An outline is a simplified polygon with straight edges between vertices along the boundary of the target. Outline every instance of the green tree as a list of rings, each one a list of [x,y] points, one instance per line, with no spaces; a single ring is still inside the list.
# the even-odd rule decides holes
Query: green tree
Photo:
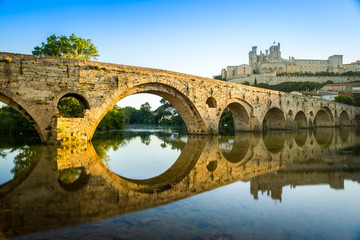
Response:
[[[246,81],[245,81],[241,84],[246,85],[250,85],[250,82]]]
[[[360,93],[353,93],[352,98],[353,96],[354,101],[354,105],[360,107]]]
[[[346,104],[350,105],[354,105],[354,101],[353,97],[345,95],[339,95],[335,97],[335,102]]]
[[[32,52],[35,55],[50,56],[66,58],[70,58],[84,60],[96,60],[99,56],[97,49],[90,39],[85,39],[77,37],[73,33],[70,37],[62,36],[57,36],[54,34],[47,38],[47,43],[42,42],[40,46],[36,46]]]

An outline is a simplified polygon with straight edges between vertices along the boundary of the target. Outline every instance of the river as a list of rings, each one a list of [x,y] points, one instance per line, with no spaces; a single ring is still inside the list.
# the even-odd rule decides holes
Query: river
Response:
[[[84,146],[62,147],[40,145],[23,136],[14,137],[0,136],[0,238],[31,239],[360,239],[360,128],[318,128],[313,130],[285,131],[269,131],[265,133],[241,133],[234,136],[192,136],[180,129],[140,128],[97,133],[91,142]]]

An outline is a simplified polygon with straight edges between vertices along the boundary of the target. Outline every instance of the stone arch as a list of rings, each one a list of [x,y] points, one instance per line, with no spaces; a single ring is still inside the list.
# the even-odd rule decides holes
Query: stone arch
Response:
[[[275,154],[280,152],[284,147],[285,146],[286,134],[284,131],[268,131],[264,134],[263,138],[263,142],[267,150],[271,153]]]
[[[333,140],[334,136],[334,129],[326,129],[318,128],[320,129],[315,129],[314,132],[315,139],[318,144],[321,148],[328,148],[331,144]]]
[[[69,97],[75,98],[80,104],[83,111],[83,115],[85,115],[86,110],[88,110],[90,109],[90,105],[88,101],[85,97],[80,94],[76,93],[65,93],[67,94],[63,94],[63,96],[58,99],[57,106],[59,106],[59,102],[63,99]]]
[[[274,107],[274,108],[269,109],[263,119],[263,128],[266,129],[286,129],[285,120],[283,112],[278,108]]]
[[[209,97],[206,101],[207,106],[210,108],[215,108],[217,107],[217,103],[215,98],[213,97]]]
[[[202,153],[209,138],[203,137],[193,136],[189,136],[186,144],[182,150],[180,155],[174,164],[167,170],[163,173],[158,176],[148,179],[144,179],[142,180],[126,178],[118,175],[110,170],[108,168],[101,160],[98,161],[98,165],[105,175],[106,179],[110,180],[112,185],[115,186],[118,184],[125,186],[127,189],[131,189],[134,191],[146,193],[162,192],[163,191],[173,187],[173,185],[179,182],[185,178],[194,167],[201,156]]]
[[[297,128],[307,128],[307,120],[304,112],[302,111],[298,111],[296,115],[295,116],[294,120],[296,124]]]
[[[334,126],[334,121],[333,116],[330,109],[327,107],[321,107],[323,108],[319,109],[315,116],[313,123],[314,127],[329,127]]]
[[[344,110],[340,113],[339,120],[339,125],[342,126],[347,126],[351,125],[350,119],[348,113]]]
[[[79,168],[63,169],[59,174],[58,182],[62,189],[69,192],[76,191],[77,191],[85,187],[88,183],[90,179],[91,175],[86,173],[86,172],[83,166]],[[60,178],[60,174],[65,171],[70,171],[74,169],[75,170],[80,170],[80,172],[79,176],[74,182],[70,183],[63,182]]]
[[[356,125],[360,126],[360,114],[358,114],[356,115],[354,120],[355,120]]]
[[[35,119],[33,115],[31,115],[24,105],[17,101],[6,96],[5,94],[1,93],[0,94],[0,102],[2,102],[14,109],[27,119],[33,126],[37,132],[41,140],[41,142],[45,142],[46,139],[45,138],[43,131]]]
[[[246,131],[250,130],[250,124],[249,115],[247,111],[244,106],[240,103],[236,101],[234,101],[227,105],[224,109],[227,107],[230,110],[233,117],[234,125],[234,131],[237,132]],[[220,119],[220,117],[218,120],[219,123]]]
[[[300,147],[303,147],[305,145],[307,138],[307,130],[305,129],[301,129],[303,130],[299,130],[296,132],[295,139],[296,144]]]
[[[221,150],[223,156],[228,162],[233,163],[238,163],[242,161],[249,155],[250,143],[250,136],[246,134],[241,134],[243,135],[235,135],[233,141],[234,139],[231,149],[226,148],[226,149],[220,146],[220,152]],[[250,154],[250,159],[252,155],[253,154]]]
[[[120,91],[114,94],[111,102],[105,102],[93,115],[91,121],[92,121],[91,128],[89,135],[92,137],[98,125],[102,119],[111,108],[118,102],[122,99],[133,94],[146,93],[157,95],[165,99],[169,102],[175,107],[187,126],[188,134],[208,134],[210,133],[207,128],[196,107],[187,96],[177,89],[169,85],[162,83],[145,83],[133,87],[124,91]]]

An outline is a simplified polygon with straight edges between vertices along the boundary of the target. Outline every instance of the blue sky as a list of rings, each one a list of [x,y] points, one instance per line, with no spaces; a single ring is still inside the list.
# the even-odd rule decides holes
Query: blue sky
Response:
[[[164,69],[207,77],[219,74],[221,69],[229,65],[237,65],[248,62],[248,53],[252,46],[258,46],[258,51],[267,49],[274,41],[281,43],[282,57],[326,59],[332,54],[343,54],[345,63],[360,59],[360,0],[316,0],[273,1],[257,0],[248,1],[234,0],[167,0],[151,1],[147,0],[127,1],[111,1],[107,0],[97,1],[26,1],[0,0],[0,51],[30,54],[34,47],[41,44],[50,34],[65,35],[73,34],[92,40],[99,50],[100,56],[99,61]]]

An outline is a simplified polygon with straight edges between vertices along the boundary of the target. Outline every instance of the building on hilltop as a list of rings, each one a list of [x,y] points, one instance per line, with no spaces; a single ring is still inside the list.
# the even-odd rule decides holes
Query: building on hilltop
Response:
[[[314,73],[319,72],[331,72],[340,73],[344,72],[343,59],[343,55],[334,55],[330,56],[327,60],[323,59],[295,59],[294,57],[290,57],[287,59],[282,58],[281,55],[280,42],[276,45],[274,41],[274,45],[270,46],[270,48],[264,52],[260,51],[260,54],[257,53],[257,46],[252,47],[252,49],[249,53],[249,65],[243,64],[239,66],[228,66],[226,70],[224,68],[222,71],[222,77],[228,79],[237,76],[242,76],[252,74],[278,74],[283,73],[306,72]],[[359,69],[360,72],[360,66]]]

